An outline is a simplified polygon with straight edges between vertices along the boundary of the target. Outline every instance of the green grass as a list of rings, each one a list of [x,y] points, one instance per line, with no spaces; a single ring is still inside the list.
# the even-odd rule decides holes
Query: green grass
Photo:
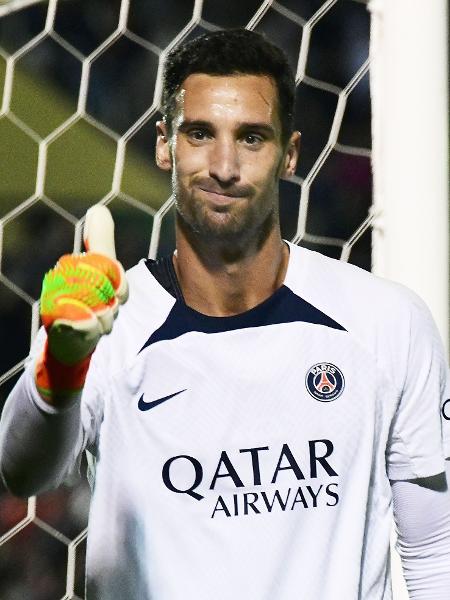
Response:
[[[81,119],[49,145],[45,184],[45,194],[76,216],[81,216],[88,207],[100,199],[111,190],[116,152],[116,142],[110,137],[85,121]],[[68,119],[76,110],[75,100],[67,95],[50,81],[43,80],[22,68],[18,64],[15,69],[10,111],[24,123],[43,138]],[[38,144],[11,121],[8,114],[0,119],[0,217],[32,194],[35,189],[38,152]],[[121,188],[127,194],[156,209],[164,202],[170,193],[170,180],[167,175],[161,172],[132,146],[128,144]],[[0,56],[0,88],[3,92],[5,61]]]

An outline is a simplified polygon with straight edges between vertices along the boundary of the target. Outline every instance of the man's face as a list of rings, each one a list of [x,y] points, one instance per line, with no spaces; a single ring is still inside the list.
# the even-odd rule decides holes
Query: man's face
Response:
[[[280,176],[288,174],[289,152],[282,145],[276,85],[271,78],[256,75],[212,76],[204,74],[193,74],[186,79],[178,96],[176,113],[172,123],[172,139],[158,140],[157,153],[167,154],[164,165],[158,160],[159,166],[171,168],[173,189],[179,216],[189,228],[207,239],[231,239],[253,237],[272,215],[277,222],[278,208],[278,181]],[[166,126],[160,124],[166,134]]]

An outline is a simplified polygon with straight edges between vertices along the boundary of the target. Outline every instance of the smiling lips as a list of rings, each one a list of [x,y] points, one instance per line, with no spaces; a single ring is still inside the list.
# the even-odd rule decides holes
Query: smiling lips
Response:
[[[199,186],[198,189],[202,192],[207,195],[210,200],[214,203],[219,204],[226,204],[238,199],[245,197],[247,194],[247,192],[243,190],[237,190],[232,192],[220,190],[204,186]]]

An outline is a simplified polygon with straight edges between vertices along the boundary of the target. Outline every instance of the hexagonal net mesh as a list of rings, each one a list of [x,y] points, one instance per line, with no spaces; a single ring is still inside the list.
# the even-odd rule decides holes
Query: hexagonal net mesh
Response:
[[[97,201],[109,205],[116,222],[117,255],[127,268],[143,256],[167,255],[174,247],[174,211],[169,178],[154,167],[155,122],[159,117],[163,61],[172,47],[205,31],[242,26],[263,32],[285,51],[295,71],[297,88],[295,127],[302,132],[302,149],[298,169],[291,182],[281,182],[280,211],[283,237],[370,270],[371,223],[370,114],[368,75],[369,17],[365,3],[360,0],[258,0],[219,2],[208,0],[119,0],[100,2],[15,0],[0,7],[0,80],[3,84],[0,123],[2,179],[0,183],[0,292],[4,340],[0,364],[0,408],[22,370],[29,346],[39,327],[39,298],[42,276],[64,252],[79,251],[85,210]],[[85,481],[23,502],[0,490],[0,598],[84,598],[84,559],[89,493]]]

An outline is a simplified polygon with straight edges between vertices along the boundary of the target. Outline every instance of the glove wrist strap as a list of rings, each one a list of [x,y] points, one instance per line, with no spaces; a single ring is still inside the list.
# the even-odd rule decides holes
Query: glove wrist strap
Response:
[[[68,399],[79,393],[84,386],[85,381],[91,358],[92,353],[79,362],[73,365],[67,365],[62,363],[52,356],[49,349],[47,340],[42,354],[36,365],[35,376],[37,389],[42,397],[51,404],[54,397]]]

